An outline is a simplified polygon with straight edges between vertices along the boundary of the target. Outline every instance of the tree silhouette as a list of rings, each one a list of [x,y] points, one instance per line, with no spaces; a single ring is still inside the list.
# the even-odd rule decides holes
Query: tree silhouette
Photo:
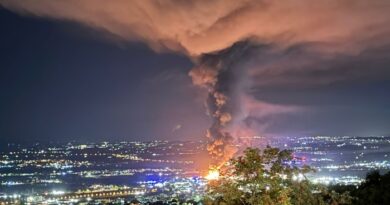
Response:
[[[364,204],[377,205],[390,204],[390,172],[383,175],[380,175],[379,171],[373,171],[368,173],[365,180],[356,190],[352,191],[352,194],[355,198],[354,204],[362,205]]]
[[[208,194],[205,198],[205,204],[220,205],[288,205],[292,204],[301,205],[311,205],[330,204],[334,205],[343,204],[349,204],[351,200],[348,194],[339,194],[336,192],[328,191],[326,187],[313,185],[306,179],[305,174],[314,170],[307,166],[298,167],[291,163],[293,159],[292,152],[288,150],[281,150],[267,146],[263,151],[256,148],[247,148],[244,152],[243,156],[233,159],[224,167],[221,179],[209,182]]]

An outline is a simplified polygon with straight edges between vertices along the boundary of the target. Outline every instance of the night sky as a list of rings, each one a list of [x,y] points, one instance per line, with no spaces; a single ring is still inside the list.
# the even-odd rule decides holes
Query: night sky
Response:
[[[132,31],[143,27],[129,27],[124,34],[115,28],[99,26],[99,21],[93,21],[93,27],[83,19],[66,13],[57,15],[43,12],[47,7],[38,8],[15,4],[0,3],[0,26],[0,142],[65,141],[73,140],[90,141],[113,140],[151,140],[204,139],[204,132],[213,122],[206,105],[207,90],[193,83],[193,76],[188,75],[191,69],[198,66],[201,61],[198,57],[210,52],[217,56],[226,55],[214,52],[236,49],[231,44],[243,40],[238,38],[227,46],[216,45],[208,47],[197,46],[196,39],[189,44],[183,43],[179,46],[164,42],[159,45],[153,40],[153,30],[147,35]],[[252,133],[262,135],[390,135],[390,40],[384,27],[390,20],[389,15],[376,17],[376,22],[367,22],[363,27],[373,32],[367,25],[379,25],[378,33],[367,38],[359,38],[358,43],[351,43],[339,50],[339,42],[323,46],[322,39],[294,40],[283,46],[272,40],[251,42],[240,59],[234,59],[234,71],[232,76],[240,76],[233,84],[238,86],[245,97],[240,94],[226,95],[231,99],[251,103],[236,103],[232,122],[244,115],[242,120]],[[256,107],[246,112],[245,105]],[[20,8],[31,12],[21,12]],[[355,49],[355,45],[365,45]],[[161,5],[161,10],[168,9]],[[342,41],[350,41],[344,37]]]

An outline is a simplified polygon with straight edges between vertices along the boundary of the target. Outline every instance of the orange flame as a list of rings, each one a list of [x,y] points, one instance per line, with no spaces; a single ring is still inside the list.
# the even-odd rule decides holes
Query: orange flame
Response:
[[[211,169],[205,177],[205,179],[210,180],[208,181],[214,180],[218,180],[220,176],[219,170],[217,169]]]

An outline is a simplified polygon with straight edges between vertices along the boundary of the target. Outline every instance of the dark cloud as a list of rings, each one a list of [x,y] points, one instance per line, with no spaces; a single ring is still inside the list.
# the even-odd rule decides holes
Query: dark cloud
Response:
[[[308,46],[304,45],[299,45],[283,51],[273,51],[269,48],[268,52],[263,52],[252,58],[249,66],[251,66],[251,77],[257,80],[254,87],[282,87],[293,86],[297,88],[302,87],[322,86],[337,83],[341,83],[357,81],[385,80],[390,78],[390,62],[389,57],[390,49],[390,45],[383,45],[382,47],[373,49],[367,49],[357,54],[352,55],[341,53],[324,54],[312,49],[313,45]]]

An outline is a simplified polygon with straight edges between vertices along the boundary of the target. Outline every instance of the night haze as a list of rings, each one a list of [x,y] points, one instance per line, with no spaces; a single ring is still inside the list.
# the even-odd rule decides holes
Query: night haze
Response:
[[[315,168],[326,170],[315,176],[318,182],[332,175],[331,183],[359,184],[367,171],[374,169],[385,171],[390,169],[387,159],[389,153],[390,117],[390,2],[385,0],[321,1],[300,0],[284,2],[264,0],[210,1],[148,1],[134,1],[118,0],[110,2],[87,0],[0,0],[0,141],[3,157],[0,164],[0,186],[12,186],[20,182],[6,181],[8,171],[15,167],[32,166],[28,161],[30,152],[37,159],[47,153],[53,154],[47,163],[49,168],[72,171],[64,173],[85,179],[135,175],[146,172],[141,184],[149,179],[145,176],[162,177],[204,175],[204,166],[213,170],[210,180],[219,180],[219,169],[232,157],[243,154],[246,147],[270,145],[293,150],[298,161],[304,163],[307,156]],[[59,178],[54,184],[66,184],[66,189],[86,188]],[[333,176],[332,169],[349,170],[346,179]],[[110,171],[94,170],[103,161]],[[16,160],[20,153],[26,153],[26,163]],[[136,188],[130,193],[149,192]],[[197,178],[188,183],[204,183]],[[111,167],[122,168],[122,171],[112,171]],[[352,166],[345,163],[354,159]],[[329,158],[316,156],[329,154]],[[82,171],[87,166],[88,175]]]
[[[197,19],[184,25],[189,18],[197,15],[196,11],[186,14],[180,12],[174,17],[171,10],[203,9],[203,5],[195,3],[166,4],[156,11],[153,4],[127,5],[121,0],[111,5],[114,9],[122,5],[130,9],[130,13],[114,12],[112,25],[96,15],[105,9],[104,5],[97,5],[89,1],[83,1],[73,13],[67,11],[73,7],[72,1],[54,3],[46,1],[36,4],[29,1],[3,1],[1,12],[1,95],[1,141],[12,141],[36,140],[171,139],[176,138],[193,139],[203,134],[211,122],[204,107],[206,91],[193,86],[189,71],[198,64],[196,54],[230,48],[234,41],[248,41],[253,51],[236,60],[237,70],[245,70],[243,92],[256,101],[273,105],[300,108],[287,113],[274,115],[272,108],[262,116],[244,116],[254,123],[253,129],[260,135],[316,135],[320,134],[339,135],[386,135],[390,133],[388,123],[390,119],[390,99],[388,92],[390,85],[388,30],[386,24],[389,20],[386,0],[370,4],[363,1],[356,2],[351,8],[345,3],[319,5],[311,11],[318,10],[318,18],[339,18],[340,23],[321,21],[324,28],[314,28],[311,21],[299,20],[301,27],[295,28],[293,23],[285,25],[280,18],[276,18],[278,9],[305,10],[307,6],[289,5],[282,6],[264,1],[263,5],[244,1],[224,7],[213,1],[209,6],[218,6],[219,12]],[[261,26],[250,29],[246,27],[257,25],[251,19],[253,12],[264,7],[264,16],[275,16],[275,29],[264,26],[264,35]],[[213,32],[223,28],[217,24],[228,24],[240,32],[226,31],[227,37],[217,39]],[[136,12],[131,17],[131,6],[144,8],[153,17],[144,23],[141,19],[145,14]],[[85,17],[79,14],[88,7],[97,11]],[[291,12],[285,18],[302,19],[302,14]],[[342,26],[344,21],[349,21],[350,30]],[[185,29],[195,32],[191,40]],[[139,21],[139,30],[130,21]],[[158,15],[164,15],[164,8],[169,13],[159,20]],[[169,36],[178,34],[177,43]],[[202,30],[202,24],[209,25],[208,30]],[[207,39],[208,34],[215,43],[210,43]],[[242,29],[235,23],[243,21]],[[157,28],[150,27],[154,19]],[[256,8],[248,8],[252,3]],[[317,21],[314,14],[312,22]],[[183,20],[177,19],[182,14]],[[193,27],[196,22],[200,27]],[[199,36],[204,31],[206,36]],[[181,128],[172,132],[175,127]]]
[[[44,141],[48,140],[55,141],[83,140],[88,141],[114,139],[118,140],[145,139],[173,139],[178,136],[193,139],[202,134],[208,125],[202,103],[197,101],[197,90],[192,88],[190,79],[186,74],[193,65],[188,59],[181,55],[155,53],[142,44],[111,41],[102,34],[79,25],[67,22],[58,22],[42,19],[20,17],[2,8],[1,13],[2,36],[1,43],[1,97],[1,142]],[[183,127],[172,133],[173,128],[179,124]]]

